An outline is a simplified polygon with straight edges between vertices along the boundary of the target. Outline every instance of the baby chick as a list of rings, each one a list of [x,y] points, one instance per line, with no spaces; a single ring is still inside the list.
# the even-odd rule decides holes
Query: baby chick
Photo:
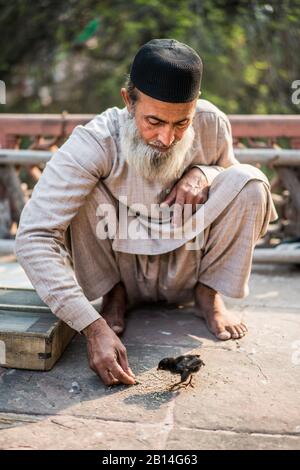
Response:
[[[201,367],[205,365],[203,361],[200,359],[200,355],[183,355],[176,358],[168,357],[161,360],[158,365],[158,369],[167,370],[174,374],[181,374],[181,380],[172,386],[170,389],[171,390],[178,386],[182,386],[186,387],[190,385],[193,387],[192,381],[193,375],[191,374],[198,372]],[[188,383],[184,383],[189,377],[190,375],[190,379]]]

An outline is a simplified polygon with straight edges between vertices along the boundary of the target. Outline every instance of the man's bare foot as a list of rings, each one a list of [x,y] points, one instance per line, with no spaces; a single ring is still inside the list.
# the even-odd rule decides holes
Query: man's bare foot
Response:
[[[102,310],[101,314],[105,319],[108,324],[111,328],[117,335],[121,335],[125,328],[126,297],[126,292],[124,287],[122,283],[117,283],[108,293],[104,295],[103,299]]]
[[[246,333],[248,331],[246,325],[239,321],[239,320],[235,315],[230,312],[228,312],[220,295],[220,294],[213,289],[200,283],[198,283],[195,289],[195,299],[198,307],[197,314],[205,320],[210,331],[220,340],[237,339],[243,337]]]

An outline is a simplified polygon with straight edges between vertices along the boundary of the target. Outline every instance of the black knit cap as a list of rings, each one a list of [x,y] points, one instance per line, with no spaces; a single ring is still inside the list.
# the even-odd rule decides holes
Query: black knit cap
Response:
[[[158,100],[167,102],[178,103],[190,102],[199,96],[203,67],[201,59],[197,53],[192,48],[185,44],[181,43],[174,39],[154,39],[142,46],[137,53],[133,61],[130,74],[130,79],[137,88],[145,94]]]

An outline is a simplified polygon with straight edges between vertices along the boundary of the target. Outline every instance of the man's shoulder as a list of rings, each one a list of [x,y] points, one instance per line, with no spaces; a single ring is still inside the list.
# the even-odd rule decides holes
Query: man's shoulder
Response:
[[[83,127],[98,141],[109,138],[115,138],[118,136],[120,124],[120,120],[124,112],[125,111],[116,107],[112,107],[97,115]]]
[[[119,125],[122,114],[122,110],[115,107],[108,109],[95,117],[85,125],[78,125],[66,141],[58,151],[51,159],[52,163],[58,158],[61,162],[71,157],[71,164],[76,166],[78,164],[89,173],[95,176],[104,178],[109,174],[116,159],[117,147],[116,142],[118,138]]]
[[[220,110],[217,106],[210,102],[210,101],[202,99],[197,100],[196,112],[196,116],[201,122],[206,121],[212,122],[221,120],[228,121],[228,118],[224,112]]]

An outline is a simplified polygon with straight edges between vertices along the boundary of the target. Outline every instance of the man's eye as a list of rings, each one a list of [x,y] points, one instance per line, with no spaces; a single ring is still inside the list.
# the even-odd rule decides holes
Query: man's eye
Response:
[[[160,123],[160,121],[152,120],[153,119],[148,119],[148,123],[155,126],[155,125],[159,125]]]
[[[178,122],[177,127],[182,128],[186,127],[188,125],[188,121],[184,121],[184,122],[179,123]]]

